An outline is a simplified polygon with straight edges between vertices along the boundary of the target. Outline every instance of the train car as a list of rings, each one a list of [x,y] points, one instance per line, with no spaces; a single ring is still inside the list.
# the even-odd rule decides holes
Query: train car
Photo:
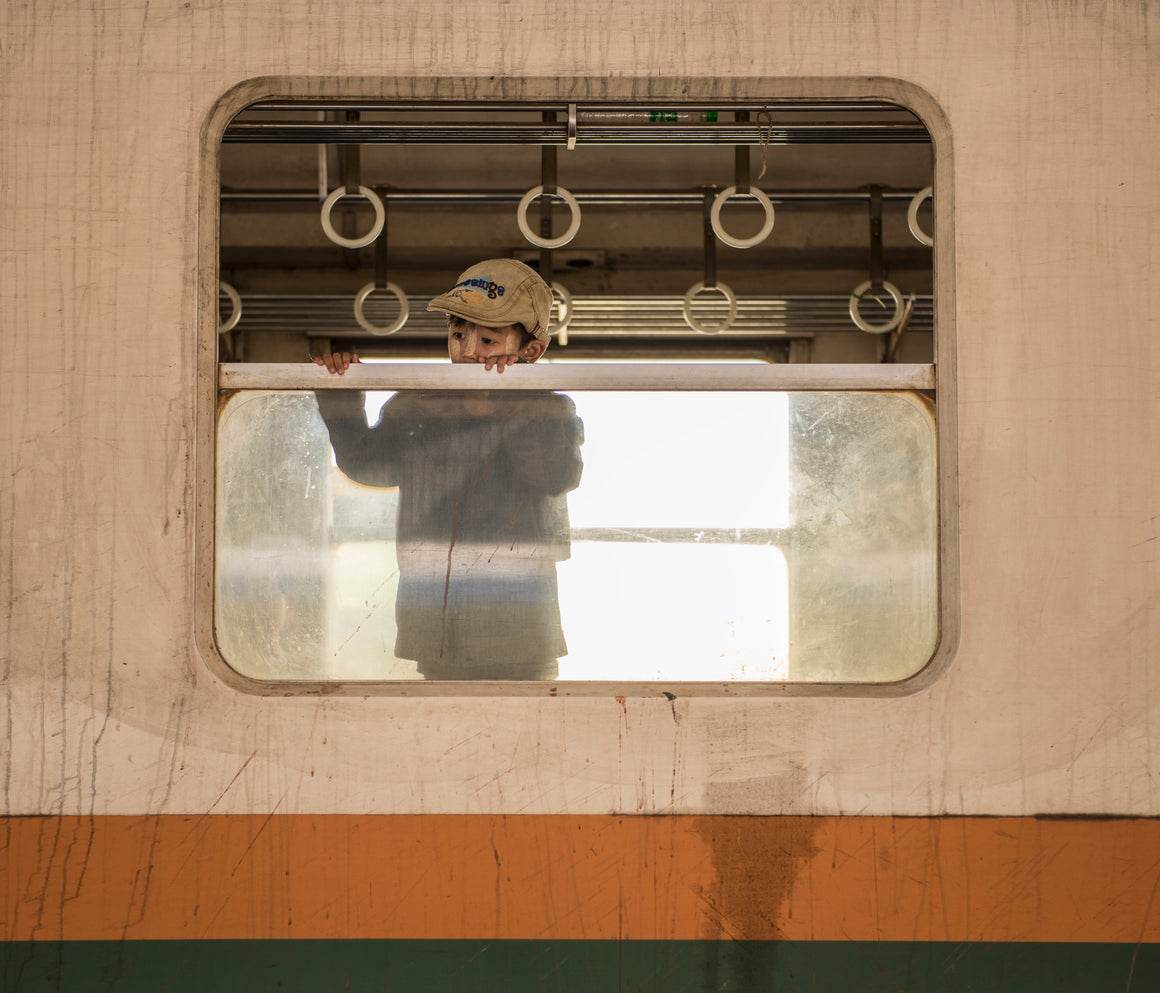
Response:
[[[1152,263],[1160,240],[1155,93],[1160,15],[1150,3],[840,0],[811,5],[777,2],[395,3],[9,3],[2,16],[3,430],[3,990],[111,990],[1136,991],[1160,989],[1159,576],[1160,361]],[[474,361],[518,330],[520,363]],[[497,325],[473,322],[525,296],[535,307]],[[472,299],[469,324],[446,323],[450,289]]]

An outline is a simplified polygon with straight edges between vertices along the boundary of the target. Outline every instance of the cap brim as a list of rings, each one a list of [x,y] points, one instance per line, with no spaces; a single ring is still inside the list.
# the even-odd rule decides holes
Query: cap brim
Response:
[[[433,299],[428,305],[426,309],[431,312],[440,312],[459,317],[484,327],[494,328],[503,327],[516,323],[510,319],[500,319],[481,314],[458,298],[446,296],[441,296]]]

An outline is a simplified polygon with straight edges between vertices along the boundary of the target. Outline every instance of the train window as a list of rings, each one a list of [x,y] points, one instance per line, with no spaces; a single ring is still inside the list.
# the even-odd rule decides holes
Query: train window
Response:
[[[217,556],[218,638],[224,655],[254,679],[362,680],[429,678],[687,680],[886,679],[907,676],[930,657],[936,638],[935,466],[931,409],[921,397],[903,392],[574,391],[532,394],[508,390],[500,395],[428,391],[371,394],[369,422],[361,399],[353,415],[331,396],[303,391],[247,391],[230,398],[220,427]]]
[[[616,101],[464,104],[269,99],[221,114],[217,308],[203,324],[216,344],[203,513],[199,639],[242,685],[293,691],[391,691],[582,692],[610,684],[721,693],[809,685],[851,690],[912,684],[947,648],[954,563],[949,329],[936,320],[932,188],[946,177],[926,122],[898,101],[767,99],[643,105]],[[517,259],[553,287],[551,339],[543,359],[502,373],[447,363],[447,317],[426,305],[480,259]],[[312,363],[322,353],[356,352],[362,360],[340,377]]]

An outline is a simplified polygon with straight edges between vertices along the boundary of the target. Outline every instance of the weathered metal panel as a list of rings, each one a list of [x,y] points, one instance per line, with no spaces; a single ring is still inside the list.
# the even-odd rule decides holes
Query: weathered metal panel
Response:
[[[807,5],[731,0],[700,6],[645,0],[556,4],[355,3],[329,12],[306,3],[7,5],[3,13],[0,161],[7,204],[0,275],[5,362],[0,375],[4,726],[4,809],[11,814],[294,813],[1094,813],[1160,814],[1153,742],[1157,705],[1157,447],[1160,424],[1154,261],[1157,247],[1156,8],[1146,4],[875,3],[846,0]],[[962,634],[954,663],[922,691],[895,698],[676,699],[280,699],[243,695],[219,681],[195,651],[193,636],[199,190],[207,175],[200,135],[221,95],[262,76],[338,80],[351,92],[397,76],[416,96],[465,97],[496,86],[516,97],[563,76],[615,81],[640,94],[667,94],[684,79],[797,79],[894,78],[927,93],[948,119],[954,157],[953,278],[957,352]]]

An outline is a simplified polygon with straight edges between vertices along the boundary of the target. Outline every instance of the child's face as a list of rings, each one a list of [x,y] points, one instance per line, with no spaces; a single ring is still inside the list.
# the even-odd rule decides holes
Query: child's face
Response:
[[[497,328],[482,327],[465,321],[456,323],[448,332],[448,353],[453,364],[476,363],[485,363],[490,359],[496,359],[502,356],[515,356],[519,354],[522,337],[521,331],[513,325]]]

